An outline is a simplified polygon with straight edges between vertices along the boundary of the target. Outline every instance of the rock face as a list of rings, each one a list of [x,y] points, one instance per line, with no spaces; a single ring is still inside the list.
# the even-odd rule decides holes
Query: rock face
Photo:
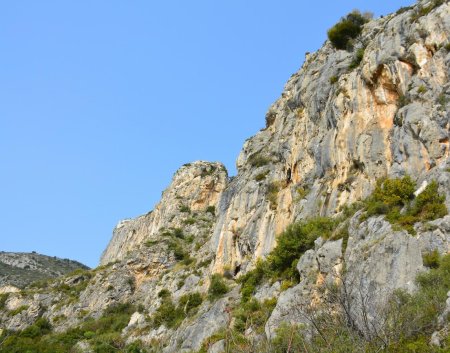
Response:
[[[40,280],[58,277],[80,269],[86,270],[88,267],[76,261],[47,256],[35,253],[26,253],[0,252],[0,288],[11,286],[19,288],[23,288],[33,282]]]
[[[136,311],[120,335],[129,343],[137,340],[168,353],[197,351],[208,338],[217,334],[217,340],[208,347],[210,352],[222,352],[225,348],[223,331],[234,324],[230,312],[241,300],[239,284],[235,280],[253,268],[257,259],[266,256],[276,245],[277,237],[290,223],[319,215],[335,217],[341,212],[341,207],[362,199],[372,192],[378,178],[410,175],[423,190],[428,183],[436,180],[450,210],[450,160],[449,156],[450,106],[450,4],[446,2],[423,15],[413,17],[422,1],[415,7],[366,23],[354,52],[337,50],[328,42],[316,53],[307,55],[303,67],[289,79],[281,96],[270,108],[266,117],[267,127],[246,141],[237,161],[238,175],[230,179],[221,163],[195,162],[179,168],[154,211],[134,219],[121,221],[114,230],[112,239],[102,256],[100,268],[54,280],[45,288],[28,288],[26,292],[10,293],[0,310],[0,328],[20,330],[30,325],[39,317],[47,318],[58,332],[82,324],[88,318],[97,319],[109,308],[118,303],[135,305]],[[265,335],[270,339],[284,322],[308,324],[308,316],[326,297],[335,286],[345,287],[350,310],[357,326],[375,320],[388,295],[397,289],[415,290],[415,276],[424,269],[422,255],[435,250],[442,254],[450,252],[450,216],[415,225],[416,236],[395,228],[381,216],[362,218],[358,211],[348,221],[348,241],[318,238],[313,249],[306,251],[297,263],[300,283],[286,290],[280,282],[260,284],[253,297],[261,301],[275,297],[278,301],[265,327]],[[155,323],[151,320],[166,303],[166,297],[173,301],[168,316],[183,304],[184,317],[180,322]],[[224,273],[229,291],[218,300],[207,294],[213,273]],[[188,295],[198,293],[202,298],[195,311],[188,312]],[[78,349],[88,352],[91,348],[87,339],[78,343]],[[357,49],[365,49],[361,62],[354,64]],[[449,328],[443,326],[433,339],[439,345],[441,335]],[[262,341],[263,332],[244,334]]]
[[[237,160],[238,174],[224,193],[219,208],[219,220],[214,233],[213,245],[217,253],[215,269],[220,272],[225,265],[244,268],[246,264],[269,252],[275,244],[275,237],[291,222],[316,214],[332,215],[343,205],[351,203],[368,195],[373,188],[376,179],[387,175],[396,177],[407,173],[420,179],[433,170],[445,170],[449,155],[449,109],[450,87],[448,79],[450,55],[444,47],[449,40],[450,10],[447,3],[415,21],[410,20],[413,9],[398,15],[392,15],[367,23],[360,38],[365,48],[363,60],[356,69],[348,69],[355,53],[334,49],[328,41],[318,52],[308,55],[302,68],[290,78],[280,99],[271,106],[267,114],[267,127],[245,142],[243,149]]]
[[[342,240],[325,242],[322,246],[322,240],[316,241],[316,250],[309,250],[301,258],[297,267],[301,277],[299,284],[280,295],[277,306],[273,312],[266,326],[266,334],[271,335],[275,334],[275,329],[282,321],[308,323],[305,313],[306,309],[313,307],[316,302],[321,302],[325,292],[320,292],[321,287],[344,281],[348,291],[347,295],[351,300],[351,307],[355,317],[359,319],[361,310],[365,310],[370,318],[375,319],[379,310],[384,306],[391,293],[396,289],[404,289],[412,292],[415,288],[415,279],[418,273],[424,270],[422,260],[422,254],[429,251],[423,242],[404,231],[394,231],[391,225],[381,217],[375,217],[361,223],[357,214],[350,221],[348,244],[344,253],[342,247]],[[343,275],[342,266],[345,262],[346,267],[345,280]],[[450,240],[450,233],[446,233],[445,239]],[[361,302],[361,295],[367,303]],[[446,248],[444,253],[449,252]]]
[[[182,166],[175,174],[171,184],[163,193],[161,200],[154,210],[145,215],[132,220],[124,220],[119,223],[114,230],[112,239],[101,258],[100,264],[104,265],[110,262],[122,259],[127,256],[128,252],[140,246],[145,240],[149,240],[163,228],[178,227],[183,226],[183,219],[182,215],[190,212],[210,210],[214,212],[222,193],[227,186],[228,176],[225,167],[220,163],[212,163],[199,161]]]

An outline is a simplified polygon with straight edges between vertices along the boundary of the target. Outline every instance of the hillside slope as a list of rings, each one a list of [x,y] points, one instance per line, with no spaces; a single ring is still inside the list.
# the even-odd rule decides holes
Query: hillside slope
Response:
[[[119,222],[97,268],[61,278],[41,288],[36,286],[0,298],[0,325],[4,330],[0,352],[29,344],[30,332],[34,332],[32,352],[60,351],[99,352],[280,352],[295,351],[322,352],[447,352],[450,347],[448,316],[450,309],[450,255],[450,140],[450,4],[445,1],[419,1],[416,5],[364,24],[362,31],[349,50],[337,50],[328,40],[318,52],[308,55],[302,68],[289,79],[280,98],[268,109],[265,128],[246,141],[237,160],[238,176],[229,178],[223,164],[199,161],[180,167],[154,210],[140,217]]]
[[[36,281],[62,276],[79,269],[86,270],[90,268],[76,261],[47,256],[35,253],[24,253],[0,252],[0,288],[7,285],[23,288]]]

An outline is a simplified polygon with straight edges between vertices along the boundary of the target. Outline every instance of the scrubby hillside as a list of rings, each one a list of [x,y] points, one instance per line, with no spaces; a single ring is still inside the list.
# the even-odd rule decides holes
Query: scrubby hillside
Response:
[[[450,348],[448,316],[450,312],[450,215],[450,139],[450,4],[445,1],[423,1],[377,20],[356,12],[348,15],[328,32],[330,38],[318,52],[307,55],[303,67],[290,78],[280,98],[268,110],[265,128],[246,141],[237,160],[238,175],[230,179],[223,164],[199,161],[180,167],[155,210],[135,219],[121,221],[114,230],[112,239],[102,256],[100,267],[0,296],[1,352],[357,352],[448,352]]]
[[[79,269],[87,270],[88,267],[76,261],[47,256],[35,253],[22,253],[0,252],[0,288],[6,286],[13,286],[19,288],[23,288],[35,281],[43,280],[62,276]]]

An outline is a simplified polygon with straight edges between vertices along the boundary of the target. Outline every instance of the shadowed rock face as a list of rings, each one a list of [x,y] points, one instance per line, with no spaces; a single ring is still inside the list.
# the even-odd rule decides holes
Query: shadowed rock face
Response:
[[[246,141],[237,160],[238,175],[229,179],[223,164],[199,161],[180,167],[154,210],[145,215],[118,223],[98,269],[57,279],[46,288],[36,288],[27,293],[11,293],[0,312],[0,328],[16,330],[25,328],[41,316],[50,320],[58,332],[76,326],[88,318],[99,318],[110,305],[121,303],[141,304],[144,309],[132,315],[130,323],[122,333],[127,342],[139,339],[150,346],[160,341],[164,352],[186,352],[199,350],[204,339],[233,323],[229,309],[240,301],[239,284],[229,279],[230,291],[218,300],[209,300],[207,295],[211,274],[221,272],[235,278],[252,268],[257,258],[267,255],[276,245],[277,236],[292,222],[319,215],[335,216],[341,207],[366,197],[373,190],[376,180],[384,176],[397,177],[409,174],[420,186],[435,179],[450,209],[449,111],[450,95],[450,52],[446,47],[450,40],[450,5],[446,3],[415,20],[411,20],[412,9],[371,21],[364,26],[359,46],[365,47],[364,56],[358,68],[348,69],[356,53],[334,49],[328,42],[316,53],[307,55],[303,67],[289,79],[281,96],[268,110],[267,127]],[[422,255],[433,250],[444,253],[450,252],[450,216],[415,226],[416,237],[394,228],[382,217],[371,217],[361,221],[357,212],[349,221],[347,246],[340,240],[317,239],[314,247],[300,258],[297,267],[301,283],[283,292],[281,282],[261,284],[254,296],[260,300],[276,297],[278,302],[266,325],[266,335],[271,338],[282,322],[308,323],[300,308],[313,307],[323,302],[323,284],[346,285],[352,301],[352,313],[361,309],[358,293],[370,298],[371,307],[365,309],[369,319],[375,318],[388,295],[399,288],[411,291],[415,289],[414,278],[423,269]],[[163,289],[170,293],[175,305],[187,294],[197,292],[204,296],[197,312],[184,318],[179,327],[153,326],[145,319],[155,314],[163,300],[159,294]],[[218,341],[209,352],[223,350],[223,341]],[[15,315],[9,314],[22,307],[27,309]]]
[[[34,253],[24,253],[0,252],[0,288],[8,285],[20,288],[23,288],[35,281],[58,277],[80,269],[86,270],[88,267],[76,261],[47,256]]]

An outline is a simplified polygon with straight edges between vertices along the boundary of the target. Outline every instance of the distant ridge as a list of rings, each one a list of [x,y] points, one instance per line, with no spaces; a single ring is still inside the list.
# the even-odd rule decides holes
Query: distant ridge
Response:
[[[64,259],[44,255],[33,252],[29,253],[0,252],[0,287],[11,285],[19,288],[23,288],[36,281],[41,280],[58,277],[74,271],[78,269],[88,269],[90,268],[74,260]]]

